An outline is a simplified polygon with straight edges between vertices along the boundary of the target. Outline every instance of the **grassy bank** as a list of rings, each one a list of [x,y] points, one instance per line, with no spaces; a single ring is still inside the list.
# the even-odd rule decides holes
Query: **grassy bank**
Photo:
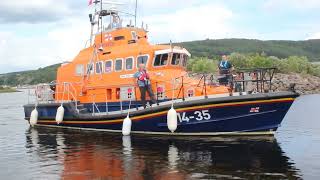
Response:
[[[7,93],[20,92],[16,90],[8,87],[4,87],[0,86],[0,93]]]

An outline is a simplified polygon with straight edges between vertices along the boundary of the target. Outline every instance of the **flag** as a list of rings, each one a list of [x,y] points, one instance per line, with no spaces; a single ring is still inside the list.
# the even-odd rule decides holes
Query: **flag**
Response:
[[[94,0],[89,0],[88,6],[92,5],[93,1]]]

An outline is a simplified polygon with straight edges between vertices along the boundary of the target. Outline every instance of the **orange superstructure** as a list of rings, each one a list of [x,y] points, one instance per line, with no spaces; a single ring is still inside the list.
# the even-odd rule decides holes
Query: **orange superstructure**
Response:
[[[129,25],[123,27],[116,11],[104,11],[102,15],[101,10],[98,17],[111,16],[111,22],[107,28],[102,27],[102,18],[98,18],[100,27],[96,33],[91,35],[92,39],[90,46],[80,51],[73,61],[62,65],[58,70],[57,77],[56,100],[76,100],[82,103],[90,103],[115,102],[124,101],[132,99],[136,100],[140,99],[139,91],[136,84],[136,79],[133,78],[133,74],[137,71],[139,63],[145,63],[150,76],[153,90],[159,100],[164,100],[173,98],[178,98],[199,96],[215,94],[228,93],[227,87],[223,86],[208,86],[204,95],[203,86],[198,80],[188,77],[186,70],[187,63],[190,53],[184,48],[168,45],[151,45],[148,40],[147,30],[143,27],[139,28]],[[91,19],[92,29],[96,24],[91,14]],[[66,93],[66,83],[72,84],[72,88],[68,87],[68,92]],[[115,21],[119,22],[114,25]]]

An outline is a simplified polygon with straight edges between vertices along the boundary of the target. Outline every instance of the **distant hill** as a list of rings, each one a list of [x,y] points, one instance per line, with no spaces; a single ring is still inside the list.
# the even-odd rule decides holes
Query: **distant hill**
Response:
[[[211,40],[207,40],[175,43],[175,45],[180,45],[188,49],[194,57],[205,57],[214,58],[218,59],[220,55],[225,54],[229,54],[233,52],[245,53],[263,53],[263,52],[269,56],[275,56],[281,58],[285,58],[291,56],[306,56],[311,61],[320,61],[320,40],[294,41],[263,41],[259,40],[239,39],[231,39]],[[57,64],[35,70],[27,71],[10,73],[4,74],[0,74],[0,85],[9,85],[13,86],[31,84],[35,84],[49,82],[55,80],[57,68],[61,65],[60,64]]]
[[[180,45],[184,47],[190,51],[193,56],[198,57],[204,57],[215,58],[223,54],[229,54],[233,52],[245,53],[265,53],[269,56],[275,56],[281,58],[285,58],[291,56],[305,56],[311,61],[320,61],[320,39],[316,40],[296,41],[277,41],[273,40],[269,41],[254,40],[244,39],[228,39],[212,40],[208,39],[208,40],[195,41],[176,43],[176,45]]]
[[[8,85],[12,86],[25,85],[29,85],[41,83],[45,83],[53,81],[56,77],[56,73],[57,69],[60,65],[61,64],[56,64],[44,68],[40,68],[37,70],[24,71],[20,72],[15,72],[4,74],[0,74],[0,85]]]

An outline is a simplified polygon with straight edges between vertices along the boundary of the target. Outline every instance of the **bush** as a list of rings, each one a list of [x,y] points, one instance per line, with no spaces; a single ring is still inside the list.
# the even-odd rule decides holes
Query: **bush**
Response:
[[[248,68],[250,67],[249,58],[248,60],[247,56],[244,55],[239,53],[232,53],[229,57],[229,59],[232,63],[234,67],[242,69],[244,68]]]
[[[192,70],[192,72],[201,73],[213,73],[217,72],[218,67],[217,66],[217,61],[206,59],[208,58],[197,58],[189,61],[187,68]]]
[[[308,74],[320,77],[320,65],[317,65],[310,63],[307,57],[291,56],[287,58],[283,59],[273,56],[268,56],[264,53],[260,54],[248,54],[232,53],[229,57],[230,61],[236,69],[255,68],[269,68],[274,67],[278,69],[282,73],[295,73]],[[217,72],[218,68],[218,60],[210,60],[206,58],[196,58],[189,61],[188,66],[188,70],[199,73],[204,72],[202,73],[213,72]]]

